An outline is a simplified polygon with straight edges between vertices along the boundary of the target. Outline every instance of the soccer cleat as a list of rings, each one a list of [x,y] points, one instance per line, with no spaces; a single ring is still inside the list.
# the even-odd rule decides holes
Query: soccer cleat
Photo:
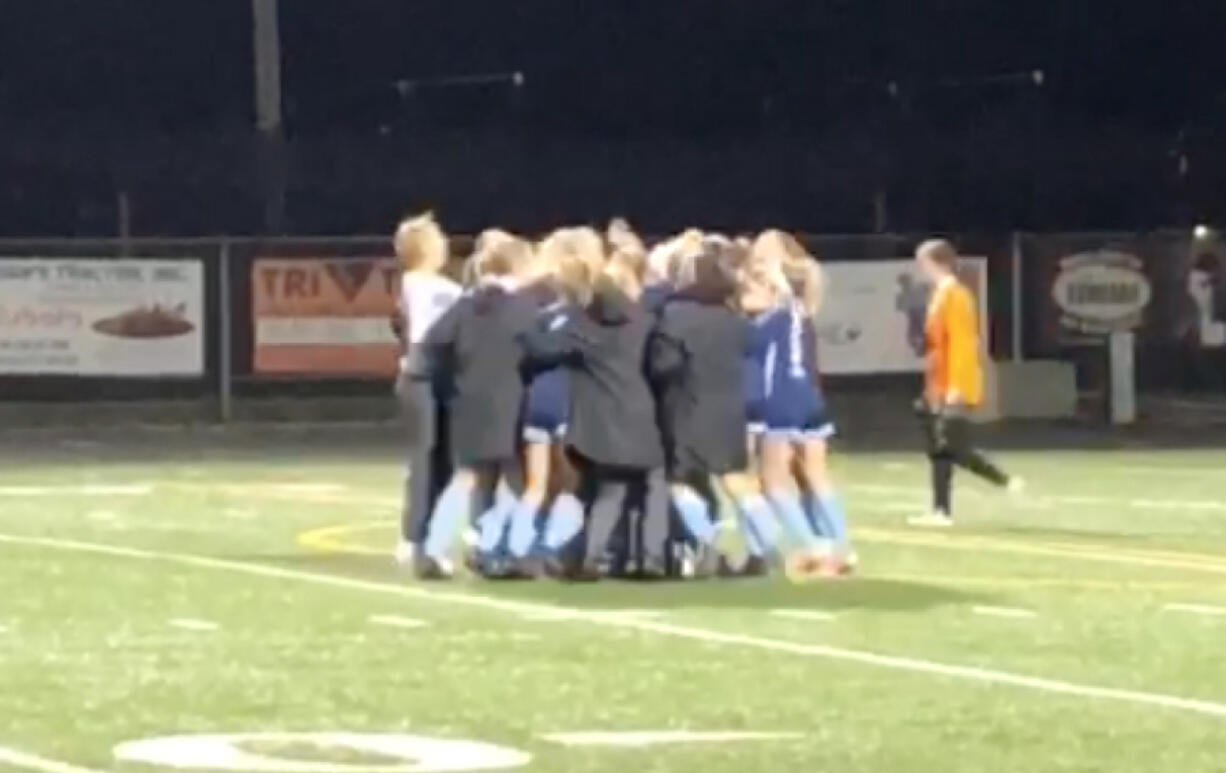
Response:
[[[1016,476],[1010,476],[1006,488],[1007,492],[1012,495],[1017,496],[1025,492],[1026,487],[1026,483],[1023,478]]]
[[[912,517],[907,519],[907,524],[911,526],[929,528],[948,528],[953,526],[953,518],[947,514],[940,511],[931,512],[933,513]]]

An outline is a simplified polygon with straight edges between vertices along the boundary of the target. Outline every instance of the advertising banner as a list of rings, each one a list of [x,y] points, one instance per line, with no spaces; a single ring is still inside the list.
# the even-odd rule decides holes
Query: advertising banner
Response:
[[[931,287],[910,258],[880,261],[824,263],[825,287],[823,306],[818,321],[820,368],[824,374],[880,374],[918,372],[923,368],[924,324]],[[978,299],[982,346],[987,347],[987,261],[983,258],[965,258],[960,262],[959,275]]]
[[[201,261],[148,259],[0,258],[0,374],[146,377],[203,375],[204,366],[203,343],[203,273]]]
[[[395,375],[400,350],[388,322],[396,307],[400,270],[392,258],[332,258],[328,259],[256,259],[252,271],[252,306],[254,337],[254,371],[259,374],[291,374],[329,376],[390,377]]]

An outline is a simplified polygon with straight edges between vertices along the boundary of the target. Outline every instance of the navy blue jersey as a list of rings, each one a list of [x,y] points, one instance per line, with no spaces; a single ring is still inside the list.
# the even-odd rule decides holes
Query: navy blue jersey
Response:
[[[570,402],[569,375],[564,368],[556,364],[548,364],[542,368],[535,369],[528,387],[524,419],[524,440],[536,443],[551,442],[565,433]],[[557,331],[570,323],[573,309],[559,299],[541,308],[537,326],[539,330],[547,332]]]
[[[764,419],[768,433],[777,433],[830,435],[832,431],[824,397],[818,385],[818,366],[816,352],[816,331],[812,322],[797,308],[789,304],[769,312],[760,322],[760,330],[766,346],[763,369],[763,381],[765,386]]]
[[[765,356],[769,349],[769,328],[766,322],[771,319],[772,312],[768,311],[756,315],[753,320],[754,325],[752,350],[744,356],[744,388],[749,432],[756,434],[765,430],[765,405],[766,397],[765,368]]]

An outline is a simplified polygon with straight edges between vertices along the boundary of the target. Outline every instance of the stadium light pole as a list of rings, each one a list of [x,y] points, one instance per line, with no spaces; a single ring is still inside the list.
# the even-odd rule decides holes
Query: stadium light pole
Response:
[[[263,227],[266,233],[279,233],[283,232],[286,178],[283,117],[282,82],[278,0],[252,0],[254,61],[254,80],[258,166],[263,208]]]

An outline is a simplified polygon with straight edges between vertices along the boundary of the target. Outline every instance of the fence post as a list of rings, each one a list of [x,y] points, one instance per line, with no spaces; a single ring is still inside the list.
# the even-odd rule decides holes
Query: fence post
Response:
[[[1012,359],[1015,363],[1023,361],[1023,319],[1022,306],[1024,294],[1023,289],[1023,257],[1022,234],[1015,231],[1012,235],[1011,276],[1011,351]]]
[[[218,358],[219,417],[222,424],[230,423],[232,417],[232,316],[231,297],[232,293],[231,276],[231,251],[229,238],[223,238],[220,247],[219,258],[220,262],[219,271]]]

